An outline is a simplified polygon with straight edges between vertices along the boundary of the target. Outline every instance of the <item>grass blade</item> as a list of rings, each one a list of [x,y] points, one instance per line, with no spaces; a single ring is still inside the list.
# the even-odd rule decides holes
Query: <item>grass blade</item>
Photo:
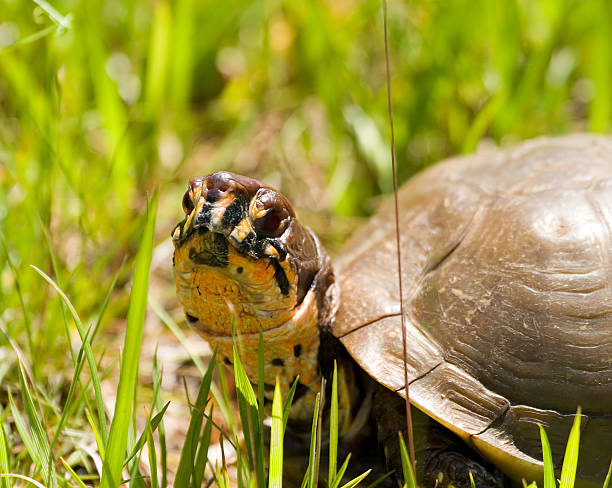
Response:
[[[92,416],[89,409],[85,407],[85,414],[95,439],[101,459],[104,460],[105,458],[105,446],[102,440],[100,433]]]
[[[155,193],[149,205],[141,244],[136,259],[134,275],[128,312],[123,353],[121,361],[120,376],[115,409],[107,444],[101,483],[101,488],[114,488],[119,485],[124,456],[126,451],[128,430],[135,393],[141,344],[147,301],[149,273],[153,244],[157,199]]]
[[[238,352],[236,337],[234,333],[234,340],[233,348],[234,370],[238,406],[243,429],[248,461],[251,470],[255,470],[256,456],[254,452],[255,445],[255,434],[259,424],[257,402],[252,386],[241,363]]]
[[[261,487],[265,486],[265,457],[264,434],[264,419],[265,409],[264,386],[264,355],[263,334],[261,330],[259,334],[258,351],[258,424],[255,433],[256,463],[257,484]],[[281,421],[282,419],[282,403],[279,407],[281,410]]]
[[[362,480],[370,474],[371,470],[371,469],[365,472],[352,480],[341,486],[343,487],[340,488],[352,488],[362,481]]]
[[[312,426],[311,430],[310,447],[308,468],[303,481],[302,486],[303,487],[313,488],[316,484],[315,476],[316,478],[316,454],[317,436],[319,420],[319,416],[320,398],[321,394],[317,393],[315,401]]]
[[[66,461],[63,457],[59,457],[63,465],[66,470],[77,484],[80,488],[87,488],[87,486],[85,485],[81,479],[68,463]]]
[[[63,430],[64,425],[72,411],[72,403],[77,384],[80,379],[80,374],[85,362],[84,343],[88,342],[89,330],[86,335],[85,340],[82,344],[78,355],[77,356],[73,375],[62,411],[62,414],[59,421],[53,438],[51,442],[51,447],[55,446]]]
[[[9,474],[9,456],[8,445],[3,423],[2,419],[0,417],[0,474]],[[10,484],[7,478],[0,478],[0,488],[10,488]]]
[[[123,463],[124,467],[135,457],[142,448],[147,440],[147,434],[145,430],[134,445],[131,454],[127,457]],[[161,411],[152,418],[148,424],[152,433],[154,432],[163,420],[163,416],[171,402],[167,402],[163,407]]]
[[[21,479],[33,484],[38,488],[47,488],[36,480],[30,477],[24,475],[11,473],[9,474],[0,474],[0,478],[4,479],[15,478]]]
[[[546,433],[542,425],[539,425],[543,456],[544,472],[544,488],[556,488],[556,484],[553,461],[552,460],[552,455],[549,441]]]
[[[44,459],[41,458],[41,454],[36,445],[36,444],[29,431],[26,423],[24,419],[15,404],[11,392],[7,390],[9,403],[15,426],[28,453],[39,470],[44,473],[45,479],[47,476],[44,470],[48,469],[48,466]]]
[[[210,408],[208,415],[206,416],[207,420],[200,440],[194,468],[193,479],[193,487],[198,488],[202,486],[206,464],[208,459],[208,452],[210,445],[212,430],[214,423],[212,420],[213,410],[213,404]]]
[[[345,460],[336,474],[329,484],[329,488],[337,488],[342,480],[342,479],[347,468],[351,457],[352,455],[350,452],[345,459]]]
[[[611,461],[605,480],[603,486],[603,488],[609,488],[611,479],[612,477],[612,461]]]
[[[299,380],[299,374],[294,381],[283,404],[283,431],[285,431],[289,416],[292,403],[297,387]]]
[[[30,265],[33,269],[45,279],[56,291],[60,295],[70,312],[82,342],[82,347],[84,348],[92,379],[92,383],[94,388],[100,431],[103,440],[106,444],[107,435],[106,420],[104,407],[104,403],[101,390],[100,379],[97,367],[90,344],[86,338],[86,332],[78,315],[76,310],[67,296],[55,282],[44,272],[35,266]]]
[[[404,481],[404,487],[409,488],[416,488],[416,481],[412,466],[406,447],[403,437],[402,433],[398,432],[399,441],[400,447],[401,459]]]
[[[52,458],[50,445],[44,428],[41,421],[41,417],[37,409],[34,404],[30,391],[25,378],[25,374],[20,363],[19,372],[19,378],[24,401],[24,405],[32,433],[32,438],[40,463],[40,467],[48,487],[52,488],[57,486],[57,477],[55,472],[53,458]]]
[[[200,437],[200,432],[203,420],[204,409],[208,400],[213,372],[215,368],[215,364],[216,350],[215,350],[205,375],[199,389],[195,404],[192,408],[192,413],[184,444],[179,461],[174,484],[174,488],[188,488],[194,468],[194,461],[197,451],[197,444]]]
[[[338,428],[338,396],[337,373],[337,364],[334,360],[334,367],[332,381],[330,413],[329,449],[329,463],[328,480],[332,480],[335,478],[337,465]]]
[[[167,449],[164,423],[162,416],[158,429],[158,434],[160,449],[160,455],[161,471],[162,475],[161,480],[161,488],[167,488]],[[153,372],[152,372],[154,388],[154,394],[152,402],[155,409],[162,411],[165,407],[162,408],[161,389],[162,379],[158,363],[157,352],[155,353],[153,363]]]
[[[581,412],[581,408],[578,407],[571,430],[569,435],[563,463],[559,488],[573,488],[575,483],[576,473],[579,451],[580,434]]]
[[[386,479],[390,477],[394,472],[395,471],[390,471],[384,475],[375,480],[375,481],[366,487],[367,488],[374,488],[380,484]]]
[[[148,451],[149,458],[150,478],[150,482],[149,486],[152,488],[159,488],[157,468],[158,467],[156,450],[153,435],[153,431],[152,426],[149,422],[145,429],[146,433],[146,439]]]
[[[272,407],[271,443],[270,450],[269,479],[268,488],[280,488],[282,485],[283,459],[283,439],[284,435],[283,418],[282,399],[279,381],[277,377],[275,388]]]

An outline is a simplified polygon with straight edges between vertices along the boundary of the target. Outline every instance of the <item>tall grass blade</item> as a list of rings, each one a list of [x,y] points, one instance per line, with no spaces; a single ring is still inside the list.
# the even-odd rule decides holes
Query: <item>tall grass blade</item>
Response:
[[[40,414],[34,404],[29,387],[26,381],[23,369],[20,363],[19,372],[19,378],[24,402],[24,406],[28,419],[32,433],[33,449],[36,449],[36,456],[39,460],[42,473],[43,473],[45,482],[49,488],[57,487],[57,478],[54,467],[49,441],[46,434],[46,431],[42,424]]]
[[[258,383],[257,426],[254,430],[255,451],[256,457],[255,462],[256,466],[257,486],[261,487],[265,487],[265,460],[264,431],[265,399],[264,396],[264,355],[263,334],[260,329],[258,345]],[[282,416],[282,406],[281,408],[281,418]]]
[[[98,415],[99,427],[102,440],[106,445],[107,435],[106,419],[104,405],[97,365],[95,361],[91,347],[87,339],[87,335],[82,323],[73,305],[67,296],[55,282],[44,272],[35,266],[30,265],[33,269],[45,279],[56,291],[60,295],[71,314],[82,342],[82,346],[85,352],[90,371],[95,394],[96,406]]]
[[[184,112],[184,107],[186,106],[191,94],[191,85],[193,77],[192,71],[193,69],[194,58],[192,46],[195,27],[194,20],[194,0],[178,0],[174,5],[174,22],[172,27],[173,37],[171,63],[170,93],[174,108],[179,113]]]
[[[377,479],[372,483],[367,486],[366,488],[374,488],[380,484],[386,479],[390,477],[394,472],[395,471],[392,471],[385,474]]]
[[[255,452],[257,441],[257,432],[259,424],[258,415],[257,400],[251,384],[241,363],[238,352],[236,337],[234,333],[233,355],[234,363],[234,371],[238,406],[243,429],[248,461],[251,470],[257,471],[256,463],[257,457]],[[263,487],[263,483],[257,486]],[[264,481],[258,479],[259,483]],[[232,329],[235,329],[233,324]]]
[[[66,470],[77,484],[79,488],[87,488],[87,487],[78,475],[66,461],[63,457],[60,457],[60,460]]]
[[[343,487],[340,488],[352,488],[356,486],[371,473],[371,469],[365,472],[352,480],[341,486]]]
[[[595,23],[594,38],[592,45],[592,56],[599,61],[591,64],[592,78],[594,89],[594,94],[589,111],[589,128],[593,131],[605,133],[609,132],[612,119],[612,64],[611,60],[612,52],[612,9],[608,1],[599,2],[602,10]]]
[[[9,454],[7,438],[4,429],[4,425],[3,420],[0,416],[0,474],[9,474]],[[11,488],[9,480],[6,478],[0,478],[0,488]]]
[[[212,417],[214,403],[210,408],[202,435],[199,441],[199,445],[194,467],[193,477],[193,481],[192,485],[194,488],[198,488],[202,486],[206,464],[208,459],[208,452],[210,445],[213,424]]]
[[[88,408],[85,408],[84,411],[88,422],[93,434],[96,441],[97,448],[101,458],[103,461],[105,458],[105,446],[103,442],[98,428],[95,421]]]
[[[30,433],[26,423],[15,403],[12,395],[10,391],[7,391],[9,403],[15,426],[24,445],[27,452],[38,469],[43,475],[46,480],[48,477],[48,467],[47,460],[41,457],[41,453]]]
[[[146,428],[134,445],[129,456],[125,460],[123,464],[124,467],[128,465],[133,458],[137,455],[147,441],[147,431]],[[147,423],[147,427],[150,428],[152,434],[156,430],[161,423],[164,415],[166,411],[170,404],[168,401],[163,407],[161,411],[157,414]]]
[[[101,484],[101,488],[115,488],[120,482],[121,471],[127,446],[127,437],[135,394],[142,336],[147,302],[149,274],[153,245],[157,199],[158,195],[154,194],[148,208],[146,221],[140,246],[136,259],[135,268],[128,312],[123,352],[121,360],[119,383],[115,408],[107,445]]]
[[[612,461],[611,461],[605,480],[603,486],[603,488],[609,488],[612,476]]]
[[[161,111],[166,85],[168,69],[169,49],[171,45],[171,17],[170,6],[168,2],[164,0],[155,3],[153,7],[153,23],[151,31],[146,78],[145,99],[145,105],[147,113],[150,117],[158,116]]]
[[[469,474],[470,488],[476,488],[476,486],[472,472],[470,470]]]
[[[309,462],[306,474],[302,483],[302,487],[312,488],[317,484],[316,475],[316,464],[317,460],[316,457],[317,436],[319,420],[319,414],[321,393],[317,393],[314,408],[310,442]]]
[[[164,423],[162,416],[158,429],[158,435],[160,450],[161,488],[167,488],[167,449]],[[161,390],[162,381],[161,374],[159,369],[157,353],[154,355],[152,375],[154,387],[154,396],[152,402],[156,410],[161,412],[167,407],[162,407]]]
[[[556,484],[553,461],[552,460],[552,455],[549,441],[546,433],[542,425],[539,425],[543,456],[544,472],[544,488],[556,488]]]
[[[282,484],[283,460],[283,439],[284,435],[283,420],[282,397],[279,382],[277,378],[276,382],[273,400],[272,409],[271,442],[270,448],[269,479],[268,488],[281,488]]]
[[[24,323],[28,340],[28,348],[32,358],[37,353],[36,349],[34,345],[34,338],[31,325],[30,316],[30,312],[27,307],[22,293],[20,279],[11,257],[9,250],[2,232],[0,232],[0,242],[6,256],[6,262],[14,277],[14,285],[19,301],[20,306],[23,316]],[[36,360],[33,363],[33,372],[34,378],[38,378],[37,365]]]
[[[334,360],[334,367],[333,371],[330,408],[330,420],[329,443],[329,459],[328,480],[333,480],[336,474],[337,462],[338,432],[338,396],[337,373],[337,364]]]
[[[3,479],[17,478],[28,482],[34,485],[38,488],[49,488],[47,487],[46,487],[36,480],[30,477],[24,475],[12,473],[8,473],[10,474],[0,474],[0,478]]]
[[[283,405],[283,431],[285,431],[287,424],[293,399],[296,391],[299,380],[299,374],[295,379],[288,393]]]
[[[345,473],[352,455],[353,454],[349,453],[340,467],[340,468],[335,475],[335,477],[329,481],[329,488],[337,488],[340,484]]]
[[[401,432],[398,432],[401,459],[403,474],[404,482],[403,486],[406,488],[416,488],[416,478],[414,473],[412,464]]]
[[[62,414],[59,421],[53,438],[51,442],[51,447],[53,447],[59,439],[66,421],[72,413],[72,403],[77,384],[80,380],[80,374],[85,363],[84,343],[88,340],[89,332],[88,330],[85,340],[82,344],[76,359],[75,367],[68,393],[62,409]]]
[[[149,486],[152,488],[159,488],[158,475],[157,468],[158,468],[156,448],[155,447],[155,443],[153,435],[153,431],[150,424],[148,423],[145,429],[146,433],[146,440],[149,460],[150,480]]]
[[[580,434],[581,412],[581,408],[578,407],[568,439],[563,463],[560,481],[559,488],[573,488],[575,482],[579,450]]]
[[[216,350],[215,350],[205,375],[199,389],[195,404],[193,404],[190,422],[187,431],[183,448],[181,453],[174,484],[174,488],[188,488],[194,471],[194,460],[196,457],[199,438],[203,421],[204,411],[209,396],[213,373],[215,366]]]

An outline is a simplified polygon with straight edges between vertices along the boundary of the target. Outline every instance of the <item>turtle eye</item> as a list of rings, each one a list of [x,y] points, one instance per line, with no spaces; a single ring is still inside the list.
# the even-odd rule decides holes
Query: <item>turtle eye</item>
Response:
[[[289,224],[291,214],[285,206],[283,200],[278,193],[268,189],[264,189],[259,191],[257,196],[254,200],[254,204],[252,209],[253,227],[259,238],[275,238],[281,236]]]
[[[182,206],[184,211],[186,215],[188,215],[193,211],[194,207],[194,205],[191,199],[189,190],[184,195],[182,201]]]

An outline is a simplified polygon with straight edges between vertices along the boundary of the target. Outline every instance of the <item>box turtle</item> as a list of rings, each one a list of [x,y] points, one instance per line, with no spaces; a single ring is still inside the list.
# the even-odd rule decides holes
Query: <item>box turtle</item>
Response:
[[[582,437],[577,486],[602,485],[612,451],[612,139],[590,134],[532,140],[510,148],[449,159],[424,170],[401,187],[399,201],[410,401],[447,433],[448,441],[436,439],[418,462],[427,486],[467,486],[466,470],[474,472],[479,486],[499,486],[508,482],[497,468],[512,480],[541,479],[541,453],[538,423],[547,429],[554,454],[561,457],[577,405],[582,407]],[[247,374],[257,380],[257,344],[260,330],[264,336],[266,396],[278,376],[285,391],[299,374],[299,385],[291,420],[299,422],[311,416],[313,399],[333,357],[338,357],[342,379],[345,425],[366,396],[359,378],[361,369],[386,389],[372,409],[379,424],[379,438],[391,454],[384,425],[390,431],[398,425],[380,413],[394,410],[391,400],[405,394],[393,207],[389,202],[351,238],[334,267],[316,236],[298,221],[290,203],[280,192],[256,180],[226,172],[191,179],[182,203],[186,216],[173,231],[174,271],[178,296],[188,319],[228,362],[232,359],[230,323],[235,316]]]

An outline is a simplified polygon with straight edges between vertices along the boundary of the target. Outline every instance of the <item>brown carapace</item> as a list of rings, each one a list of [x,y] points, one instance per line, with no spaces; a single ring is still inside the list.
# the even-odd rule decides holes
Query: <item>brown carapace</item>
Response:
[[[399,192],[405,315],[407,326],[407,363],[411,402],[513,478],[541,479],[541,453],[538,424],[543,424],[550,436],[555,463],[559,464],[577,405],[582,405],[583,424],[577,486],[601,486],[612,454],[612,139],[589,135],[537,139],[505,150],[494,150],[441,162],[408,181]],[[300,406],[305,413],[318,385],[318,351],[330,330],[355,360],[376,382],[401,396],[405,388],[392,206],[387,203],[349,242],[333,269],[314,234],[299,224],[289,203],[278,192],[256,181],[226,172],[192,180],[184,202],[187,218],[174,229],[176,286],[189,320],[230,359],[231,325],[233,316],[255,380],[258,330],[266,339],[266,383],[283,374],[285,389],[299,373],[306,391]]]

